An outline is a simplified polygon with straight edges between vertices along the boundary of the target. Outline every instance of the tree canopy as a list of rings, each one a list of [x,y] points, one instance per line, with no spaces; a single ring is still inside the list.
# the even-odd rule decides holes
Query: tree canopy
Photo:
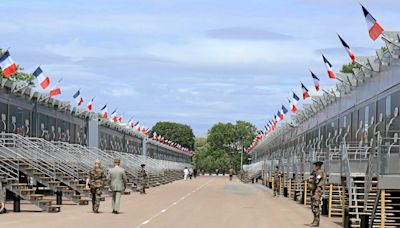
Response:
[[[155,132],[163,137],[191,150],[194,150],[195,137],[193,133],[193,131],[191,127],[187,125],[173,122],[157,122],[153,127],[151,131]]]
[[[356,63],[350,62],[352,63],[346,64],[343,65],[341,71],[339,72],[346,73],[353,73],[353,68],[354,68],[358,67],[354,64]]]
[[[212,172],[218,169],[227,172],[231,167],[238,171],[240,168],[240,155],[243,151],[243,147],[248,147],[251,143],[256,134],[256,127],[250,123],[245,121],[238,121],[234,124],[230,123],[216,123],[208,132],[207,138],[196,138],[195,151],[196,153],[193,159],[194,164],[197,168],[206,170],[208,172]],[[245,155],[243,160],[247,162],[248,155]]]

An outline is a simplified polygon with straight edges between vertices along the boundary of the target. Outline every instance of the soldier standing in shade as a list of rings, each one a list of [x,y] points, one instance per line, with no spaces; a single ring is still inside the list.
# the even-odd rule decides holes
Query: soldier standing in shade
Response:
[[[106,179],[106,177],[103,171],[101,166],[101,162],[98,160],[96,160],[94,168],[89,172],[89,176],[86,182],[86,187],[87,189],[91,188],[90,189],[92,200],[92,209],[94,213],[98,213],[99,208],[100,204],[100,200]]]
[[[146,180],[147,174],[144,168],[145,166],[145,164],[141,164],[141,168],[138,173],[139,183],[140,187],[139,185],[139,190],[140,194],[146,194],[145,190],[146,184]]]
[[[279,166],[276,166],[276,168],[273,174],[274,180],[274,194],[273,196],[275,197],[280,195],[280,179],[282,175],[279,169]]]
[[[5,182],[4,177],[0,176],[0,214],[5,213],[6,213],[5,205],[6,191],[4,187],[3,189],[3,180],[5,184]]]
[[[231,167],[229,170],[229,180],[232,181],[233,176],[234,172],[234,171]]]
[[[324,162],[318,161],[314,162],[315,168],[308,180],[308,184],[312,195],[311,198],[312,203],[311,206],[312,211],[314,216],[313,222],[308,226],[313,227],[319,227],[320,219],[320,211],[321,199],[326,180],[327,179],[326,174],[321,168]]]

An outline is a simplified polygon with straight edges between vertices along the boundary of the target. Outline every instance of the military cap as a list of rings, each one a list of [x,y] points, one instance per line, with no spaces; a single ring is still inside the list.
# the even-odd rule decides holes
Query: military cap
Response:
[[[321,161],[316,161],[312,164],[322,166],[323,164],[323,162]]]
[[[141,167],[145,167],[145,164],[141,164]]]

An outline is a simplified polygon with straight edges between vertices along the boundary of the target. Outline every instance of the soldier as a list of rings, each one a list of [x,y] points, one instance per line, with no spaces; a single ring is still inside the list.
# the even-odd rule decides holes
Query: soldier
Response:
[[[321,199],[325,183],[327,178],[325,173],[321,168],[324,162],[318,161],[314,162],[315,168],[308,180],[308,184],[311,192],[311,200],[312,202],[311,207],[314,217],[313,222],[308,226],[313,227],[319,227],[320,219],[320,211]]]
[[[140,187],[139,185],[139,190],[140,194],[146,194],[145,190],[146,184],[146,180],[147,174],[144,168],[145,166],[145,164],[141,164],[141,168],[138,173],[139,183]]]
[[[103,188],[106,180],[106,177],[103,171],[101,166],[101,162],[98,160],[96,160],[94,168],[89,172],[89,176],[86,182],[86,188],[89,189],[90,187],[90,190],[92,198],[92,209],[94,213],[98,213],[99,208],[100,204],[100,200],[102,193]]]
[[[0,177],[0,214],[5,213],[6,213],[5,204],[6,192],[4,187],[3,189],[3,182],[5,178],[1,176]]]
[[[276,168],[273,174],[274,180],[274,195],[272,196],[277,197],[275,196],[280,195],[280,178],[282,174],[281,173],[279,169],[279,166],[276,166]]]
[[[233,177],[234,171],[231,167],[229,170],[229,178],[231,182]]]

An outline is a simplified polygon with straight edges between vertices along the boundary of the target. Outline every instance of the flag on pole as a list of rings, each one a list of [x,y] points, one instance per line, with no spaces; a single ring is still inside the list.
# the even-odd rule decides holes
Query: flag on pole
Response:
[[[305,87],[303,83],[301,83],[302,90],[303,96],[303,100],[304,100],[310,97],[309,92],[308,94],[308,89]]]
[[[80,90],[78,90],[73,96],[73,97],[77,103],[77,106],[79,106],[83,103],[83,99],[80,94]]]
[[[278,110],[277,113],[277,115],[279,119],[279,121],[282,121],[284,119],[284,115],[282,111]]]
[[[368,11],[364,6],[360,4],[362,8],[366,21],[370,38],[374,41],[381,35],[384,30],[381,26],[376,20]]]
[[[334,79],[336,78],[336,76],[333,70],[332,69],[332,65],[326,58],[322,53],[323,60],[325,64],[328,74],[329,78]]]
[[[107,119],[108,118],[107,105],[108,104],[104,105],[101,109],[102,115],[103,118]]]
[[[338,38],[339,38],[342,44],[349,56],[352,61],[355,62],[356,58],[354,53],[352,51],[348,44],[341,38],[339,34],[338,33]]]
[[[117,109],[115,109],[111,114],[111,119],[113,122],[117,122],[118,118],[117,117],[117,112],[116,114]]]
[[[4,77],[7,78],[14,74],[17,70],[17,67],[15,63],[12,59],[10,55],[9,51],[6,51],[0,58],[0,66],[3,72]]]
[[[284,105],[282,105],[282,110],[283,114],[286,114],[288,111]]]
[[[54,89],[51,89],[49,94],[51,98],[52,97],[56,96],[60,94],[61,94],[61,89],[57,86],[61,83],[62,79],[63,78],[59,79],[53,88]]]
[[[39,83],[42,88],[42,89],[46,89],[49,85],[50,84],[50,80],[48,76],[45,76],[41,68],[40,67],[36,67],[38,68],[33,72],[34,77],[38,80]]]
[[[118,117],[118,122],[122,123],[123,117],[123,115],[122,115]]]
[[[318,92],[320,88],[319,81],[320,81],[318,77],[311,71],[310,70],[313,79],[315,88],[317,92]]]
[[[92,111],[93,107],[93,103],[94,99],[93,97],[88,104],[87,107],[87,109],[90,111]]]

